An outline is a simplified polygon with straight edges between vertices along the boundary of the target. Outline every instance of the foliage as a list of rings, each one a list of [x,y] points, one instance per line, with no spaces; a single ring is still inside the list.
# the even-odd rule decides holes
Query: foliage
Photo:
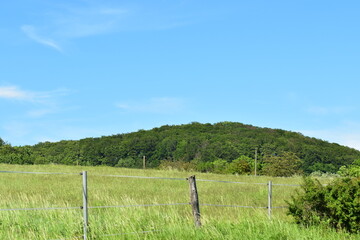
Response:
[[[2,146],[6,144],[4,140],[1,138],[0,139],[0,146]]]
[[[360,177],[360,159],[356,159],[351,165],[347,166],[341,166],[338,172],[339,175],[345,177]]]
[[[251,173],[252,170],[251,165],[253,165],[254,160],[250,158],[245,156],[240,156],[240,157],[232,161],[228,166],[228,172],[234,174],[247,174]]]
[[[324,224],[336,229],[346,230],[352,233],[360,233],[360,178],[352,178],[337,179],[333,182],[323,187],[318,180],[313,180],[310,178],[305,178],[302,185],[303,193],[297,193],[297,195],[292,197],[292,200],[288,202],[289,207],[288,214],[293,216],[296,222],[306,226]]]
[[[220,159],[218,159],[212,162],[213,168],[213,172],[216,173],[225,173],[228,167],[228,162],[226,160]]]
[[[114,166],[125,166],[133,168],[142,168],[142,157],[146,156],[148,168],[158,168],[163,161],[180,162],[179,167],[184,163],[192,163],[196,171],[207,172],[215,171],[219,173],[248,174],[249,170],[245,160],[250,168],[250,173],[254,172],[255,149],[257,149],[257,168],[259,172],[264,167],[264,174],[270,171],[271,175],[285,175],[281,173],[275,172],[268,167],[273,163],[278,165],[272,169],[282,165],[276,160],[285,160],[280,156],[284,153],[296,155],[301,161],[300,169],[295,168],[297,174],[301,170],[307,174],[317,171],[336,173],[341,166],[347,166],[353,163],[355,159],[360,159],[360,152],[354,149],[303,136],[302,134],[278,129],[261,128],[234,122],[222,122],[214,124],[203,124],[195,122],[188,124],[173,126],[166,125],[146,131],[140,130],[136,132],[95,138],[87,138],[76,141],[42,142],[33,146],[13,147],[5,142],[0,140],[0,163],[41,164],[53,163],[58,164],[93,166],[97,165]],[[243,157],[243,160],[236,160]],[[174,168],[176,164],[172,163]]]
[[[135,161],[136,160],[131,157],[126,157],[128,158],[123,158],[119,159],[118,163],[114,166],[119,167],[125,167],[130,168],[135,166],[136,165]]]

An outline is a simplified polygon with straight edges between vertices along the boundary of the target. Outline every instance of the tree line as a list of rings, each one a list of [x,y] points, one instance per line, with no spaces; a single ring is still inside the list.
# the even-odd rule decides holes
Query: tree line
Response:
[[[354,149],[317,139],[304,136],[299,133],[277,129],[263,128],[232,122],[222,122],[214,124],[203,124],[195,122],[189,124],[179,125],[167,125],[149,130],[140,130],[136,132],[95,138],[87,138],[75,141],[70,140],[55,142],[42,142],[32,146],[13,147],[0,138],[0,162],[14,164],[47,164],[51,163],[73,165],[103,165],[119,167],[142,168],[143,155],[146,157],[147,167],[152,168],[173,168],[206,172],[249,174],[254,173],[256,160],[256,169],[259,174],[278,176],[285,176],[293,174],[309,174],[316,171],[335,173],[343,166],[351,166],[360,156],[360,152]]]

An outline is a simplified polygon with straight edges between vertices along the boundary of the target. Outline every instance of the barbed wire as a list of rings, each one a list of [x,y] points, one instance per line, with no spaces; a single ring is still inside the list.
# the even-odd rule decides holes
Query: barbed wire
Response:
[[[39,210],[64,210],[79,209],[83,209],[83,207],[81,206],[79,207],[57,207],[41,208],[21,208],[5,209],[0,209],[0,211],[20,211],[25,210],[23,211]]]
[[[144,207],[159,206],[186,205],[190,205],[190,203],[164,203],[162,204],[146,204],[128,205],[124,205],[104,206],[88,206],[88,209],[109,208],[116,208],[135,207]],[[83,209],[83,206],[79,206],[81,207],[59,207],[39,208],[18,208],[4,209],[0,209],[0,211],[22,211],[41,210],[66,210],[79,209]]]
[[[187,178],[178,178],[162,177],[157,177],[141,176],[137,176],[121,175],[104,175],[96,174],[92,174],[89,176],[94,176],[111,177],[127,178],[131,178],[148,179],[155,179],[172,180],[187,180]]]
[[[250,184],[263,185],[267,185],[267,183],[256,183],[242,182],[230,181],[214,180],[200,179],[196,179],[196,181],[209,182],[214,182],[225,183],[229,183],[244,184]]]
[[[267,207],[262,207],[250,206],[246,206],[232,205],[228,205],[212,204],[203,204],[201,203],[198,205],[203,206],[207,206],[222,207],[227,207],[242,208],[269,208]]]
[[[270,208],[268,206],[264,207],[256,206],[247,206],[231,205],[227,205],[211,204],[203,204],[201,203],[198,205],[203,206],[209,206],[222,207],[226,207],[243,208],[261,208],[266,209]],[[276,208],[289,208],[286,206],[278,206],[274,207],[271,207],[271,209]]]
[[[69,173],[53,172],[30,172],[14,171],[0,171],[0,173],[12,173],[29,174],[37,174],[54,175],[82,175],[82,173]]]
[[[146,204],[130,205],[123,205],[107,206],[91,206],[87,208],[91,209],[108,208],[115,208],[132,207],[143,207],[160,206],[164,206],[181,205],[190,205],[190,203],[166,203],[164,204]]]
[[[268,185],[268,183],[258,183],[244,182],[230,181],[216,180],[200,179],[196,179],[196,181],[208,182],[212,182],[227,183],[243,184],[247,184],[262,185]],[[302,185],[290,184],[278,184],[272,183],[273,187],[274,185],[277,186],[300,186]]]

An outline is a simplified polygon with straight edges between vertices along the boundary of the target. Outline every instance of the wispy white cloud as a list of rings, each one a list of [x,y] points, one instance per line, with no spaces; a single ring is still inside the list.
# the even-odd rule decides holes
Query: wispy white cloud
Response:
[[[35,27],[30,25],[23,25],[21,28],[21,29],[28,37],[36,42],[41,44],[52,48],[60,52],[62,52],[62,48],[60,47],[58,43],[57,43],[53,40],[49,38],[38,35],[38,34]]]
[[[0,99],[13,100],[19,101],[27,103],[26,105],[29,109],[26,113],[27,117],[37,118],[53,113],[59,112],[63,108],[59,107],[58,97],[64,96],[69,94],[71,90],[65,89],[59,89],[51,91],[37,92],[35,91],[23,90],[16,86],[0,86]]]
[[[184,100],[178,98],[162,97],[160,98],[153,98],[143,102],[127,102],[117,103],[116,106],[117,107],[121,109],[126,111],[137,112],[158,113],[172,113],[177,112],[183,110],[184,106]]]
[[[103,34],[115,31],[118,29],[121,24],[121,21],[127,13],[127,9],[118,8],[87,7],[83,8],[70,8],[52,16],[51,26],[50,27],[53,31],[49,33],[59,38],[65,39],[69,39],[85,37],[95,35]]]
[[[71,91],[67,89],[59,89],[51,91],[40,92],[40,91],[36,92],[36,91],[23,90],[16,86],[0,86],[0,98],[6,99],[19,100],[38,103],[49,103],[49,100],[57,96],[61,96],[66,95]]]
[[[172,7],[175,3],[166,3],[167,7],[164,7],[164,3],[161,3],[160,7],[156,4],[150,4],[144,3],[140,4],[134,3],[125,7],[118,4],[102,2],[94,3],[95,2],[83,1],[80,6],[76,2],[70,4],[52,5],[52,9],[41,12],[37,16],[40,20],[38,24],[24,23],[21,29],[28,37],[38,43],[52,48],[58,51],[63,52],[63,43],[67,43],[73,39],[86,37],[96,35],[112,33],[120,31],[135,30],[137,31],[162,30],[170,29],[189,24],[188,20],[181,16]]]
[[[20,100],[33,101],[35,97],[33,93],[32,92],[24,91],[15,86],[3,86],[5,87],[0,87],[0,98],[11,99]]]
[[[116,8],[96,6],[72,7],[67,6],[47,13],[40,17],[43,18],[43,23],[38,25],[30,24],[25,24],[20,28],[29,38],[38,43],[52,48],[60,52],[64,52],[61,44],[71,39],[107,33],[115,30],[119,27],[120,21],[127,12],[127,10],[122,8]]]

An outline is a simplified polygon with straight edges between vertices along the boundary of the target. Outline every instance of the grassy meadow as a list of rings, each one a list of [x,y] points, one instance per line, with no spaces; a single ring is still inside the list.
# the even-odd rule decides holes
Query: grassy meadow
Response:
[[[346,233],[333,231],[323,227],[304,228],[293,223],[291,217],[286,215],[286,209],[274,209],[272,219],[268,220],[267,209],[200,206],[203,227],[196,229],[194,225],[190,205],[176,205],[174,206],[163,206],[120,208],[94,208],[89,210],[90,239],[277,239],[327,239],[360,239],[360,235],[350,235]],[[199,179],[246,182],[250,184],[240,184],[197,181],[200,204],[234,205],[267,207],[267,186],[250,183],[267,183],[270,179],[273,183],[294,184],[301,184],[301,177],[281,178],[225,175],[158,170],[148,170],[102,167],[67,166],[59,165],[12,165],[0,164],[0,171],[54,172],[77,173],[88,170],[88,182],[89,206],[106,206],[175,203],[189,203],[189,188],[187,180],[150,179],[109,177],[101,175],[119,175],[184,178],[194,174]],[[0,209],[64,207],[78,207],[82,205],[82,177],[78,175],[51,175],[7,173],[0,173]],[[71,209],[69,210],[54,210],[0,211],[0,239],[82,239],[82,209]],[[286,206],[285,200],[289,199],[298,187],[284,186],[273,186],[273,206]],[[330,181],[330,179],[322,179],[322,181]]]

